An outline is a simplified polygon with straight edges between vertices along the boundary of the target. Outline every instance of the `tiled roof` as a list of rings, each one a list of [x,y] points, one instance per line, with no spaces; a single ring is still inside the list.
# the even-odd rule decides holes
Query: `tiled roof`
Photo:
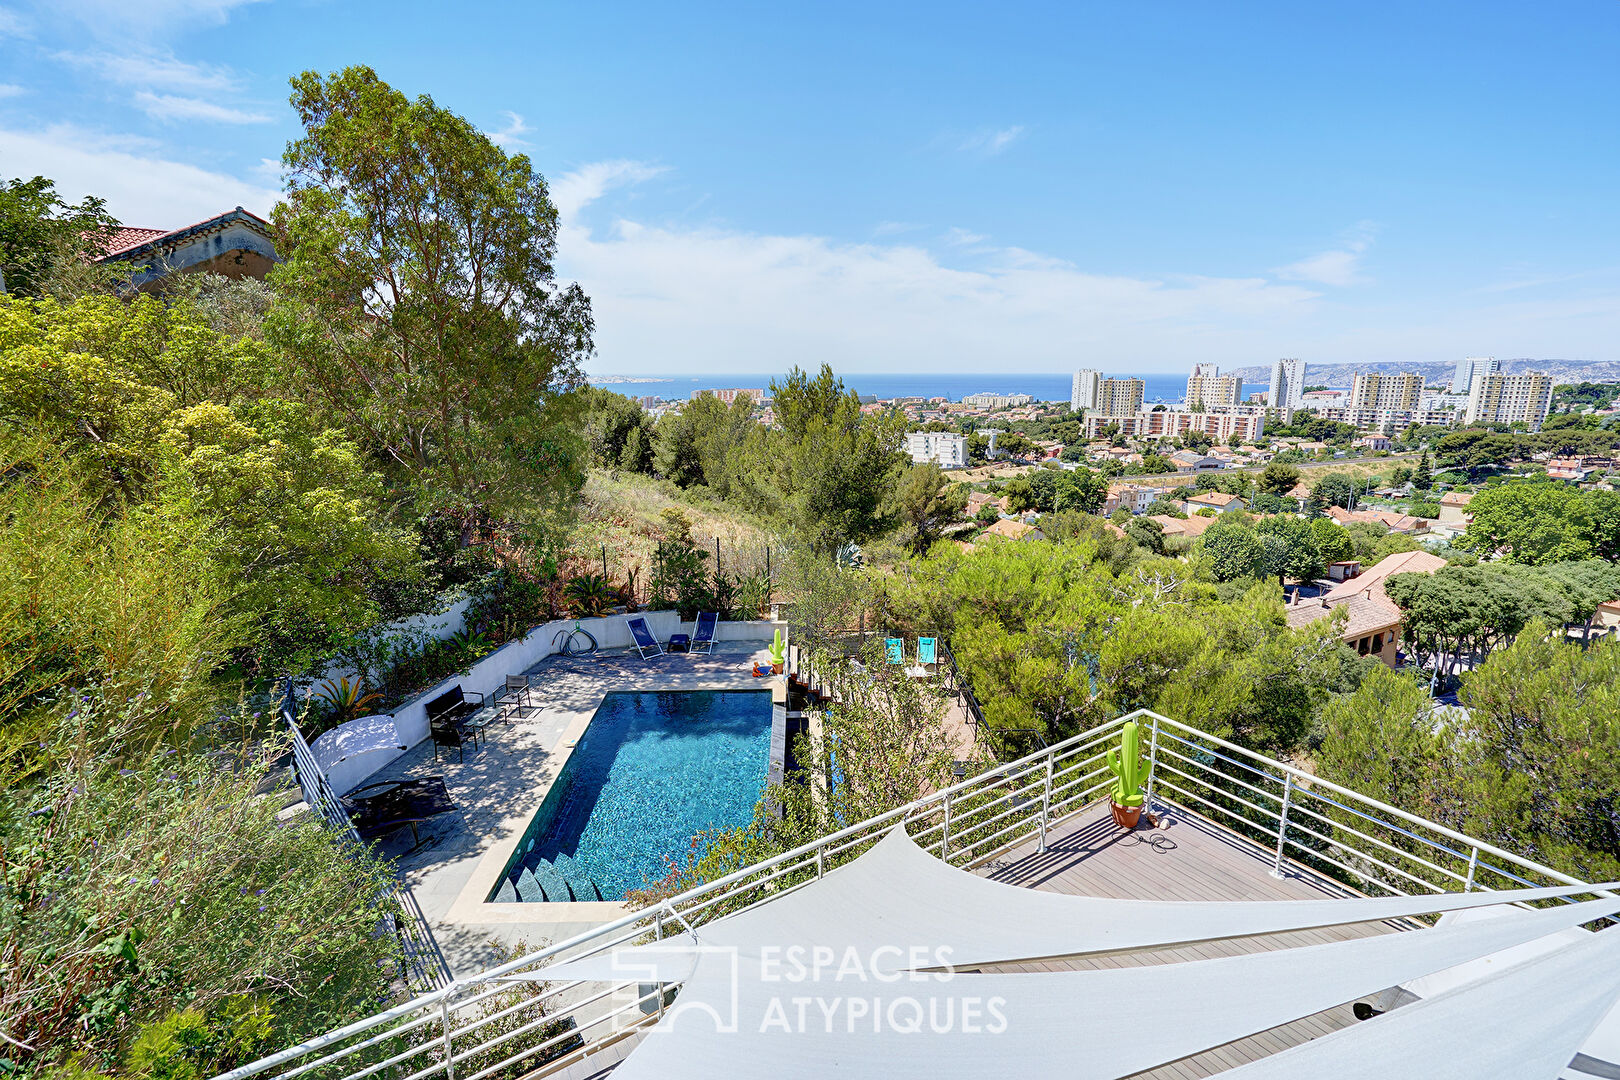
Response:
[[[1011,539],[1020,539],[1035,531],[1034,527],[1024,522],[1013,519],[1002,519],[985,529],[985,535],[995,535]]]
[[[1187,501],[1203,503],[1212,506],[1218,506],[1223,507],[1239,500],[1239,496],[1221,492],[1206,492],[1190,497]]]
[[[1411,572],[1432,573],[1448,564],[1444,558],[1422,550],[1389,555],[1364,571],[1359,575],[1336,585],[1327,595],[1330,601],[1356,594],[1372,593],[1382,597],[1384,583],[1395,574]]]
[[[175,230],[161,230],[141,228],[120,229],[113,237],[106,248],[105,258],[127,256],[142,249],[172,238],[176,240],[199,233],[212,231],[233,221],[240,221],[269,236],[272,228],[268,221],[237,206],[232,210]]]
[[[1340,636],[1347,640],[1359,638],[1369,633],[1396,625],[1401,621],[1401,611],[1394,603],[1379,593],[1368,595],[1356,593],[1336,600],[1329,594],[1326,607],[1321,600],[1306,600],[1287,609],[1287,621],[1290,626],[1297,628],[1331,616],[1333,612],[1342,608],[1348,610],[1348,620]]]
[[[1165,535],[1184,535],[1192,537],[1198,537],[1219,519],[1211,517],[1192,516],[1185,519],[1178,518],[1168,515],[1150,515],[1150,519],[1160,524]]]
[[[103,252],[108,255],[114,254],[143,244],[167,234],[169,230],[125,226],[118,229],[108,237],[102,246]]]

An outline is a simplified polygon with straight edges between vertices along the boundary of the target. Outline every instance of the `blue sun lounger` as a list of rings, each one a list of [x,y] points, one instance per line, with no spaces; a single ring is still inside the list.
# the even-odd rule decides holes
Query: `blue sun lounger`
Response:
[[[904,664],[904,643],[902,638],[885,638],[885,651],[887,662],[891,664]]]
[[[701,652],[712,653],[720,615],[716,612],[698,612],[695,629],[690,645],[690,652]]]
[[[635,645],[644,659],[665,654],[663,648],[651,632],[645,618],[640,616],[627,618],[627,623],[633,636]]]

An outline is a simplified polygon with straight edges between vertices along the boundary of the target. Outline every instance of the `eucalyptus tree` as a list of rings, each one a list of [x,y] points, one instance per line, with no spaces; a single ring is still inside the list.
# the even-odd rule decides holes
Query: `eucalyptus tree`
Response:
[[[283,300],[271,314],[270,335],[292,362],[308,396],[342,420],[374,452],[409,478],[427,508],[452,510],[470,521],[484,515],[521,514],[548,503],[570,502],[582,478],[584,448],[575,392],[583,383],[579,364],[592,350],[593,319],[588,299],[578,285],[559,285],[553,272],[559,218],[546,184],[525,155],[508,155],[470,123],[424,96],[411,101],[364,66],[326,75],[308,71],[292,79],[291,102],[305,131],[284,153],[286,196],[273,215],[284,260],[271,279]]]

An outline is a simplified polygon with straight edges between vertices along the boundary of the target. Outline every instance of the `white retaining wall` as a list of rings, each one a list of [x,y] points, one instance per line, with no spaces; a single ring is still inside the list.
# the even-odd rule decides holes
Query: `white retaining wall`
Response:
[[[466,613],[471,602],[470,598],[464,597],[442,612],[416,615],[381,625],[367,632],[365,636],[378,640],[397,634],[425,632],[432,639],[445,640],[464,629]],[[314,679],[303,684],[318,687],[325,681],[336,681],[343,678],[355,679],[361,674],[347,664],[334,660]]]
[[[397,708],[391,714],[402,743],[411,748],[430,737],[429,725],[425,711],[426,703],[459,685],[466,691],[482,692],[490,702],[502,688],[507,674],[520,674],[554,653],[553,643],[560,632],[574,629],[574,619],[560,619],[538,626],[522,639],[511,641],[475,663],[469,671],[451,676]],[[329,783],[339,795],[350,791],[405,753],[401,752],[369,754],[335,765],[328,774]],[[631,648],[634,642],[625,614],[578,620],[581,628],[593,634],[602,650]],[[717,641],[771,641],[777,628],[782,630],[785,642],[788,631],[785,622],[764,620],[721,621],[716,636]],[[695,623],[682,621],[675,611],[641,612],[653,635],[663,644],[675,633],[694,633]]]

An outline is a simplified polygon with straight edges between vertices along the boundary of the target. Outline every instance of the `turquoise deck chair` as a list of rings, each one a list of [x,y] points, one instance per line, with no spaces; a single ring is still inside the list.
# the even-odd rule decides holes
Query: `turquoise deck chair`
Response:
[[[937,663],[937,639],[933,637],[920,637],[918,641],[918,664],[923,665],[931,665]]]
[[[904,657],[903,640],[899,638],[885,638],[885,649],[887,662],[891,664],[904,664]]]

